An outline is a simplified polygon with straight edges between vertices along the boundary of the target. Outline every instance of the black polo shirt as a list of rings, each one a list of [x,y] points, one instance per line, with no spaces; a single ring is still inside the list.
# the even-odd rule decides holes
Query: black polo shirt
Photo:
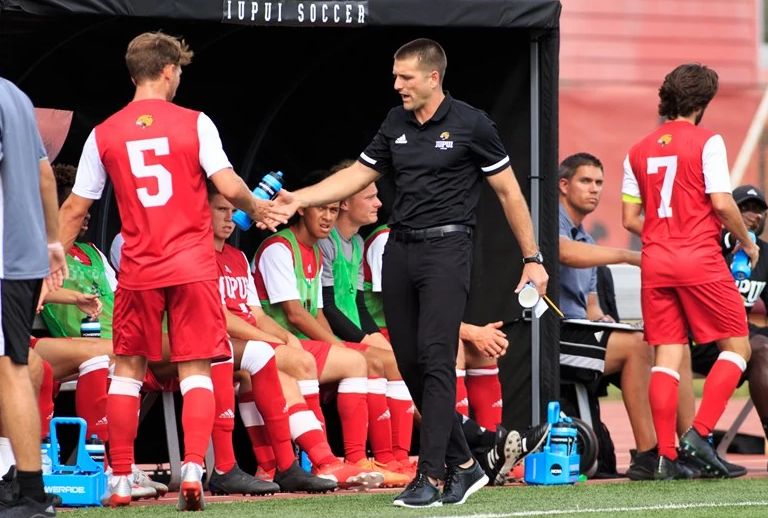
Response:
[[[483,177],[495,174],[509,166],[509,159],[494,124],[486,113],[452,97],[448,93],[432,118],[421,125],[413,113],[400,106],[391,109],[373,140],[359,157],[359,161],[382,174],[394,174],[396,194],[389,223],[393,228],[408,229],[420,229],[449,224],[463,224],[473,226],[475,222],[475,210],[480,194],[480,184]]]

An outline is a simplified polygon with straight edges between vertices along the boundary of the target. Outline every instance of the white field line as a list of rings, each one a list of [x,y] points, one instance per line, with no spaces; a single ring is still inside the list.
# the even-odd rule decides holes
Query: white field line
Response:
[[[747,501],[749,502],[715,503],[666,504],[660,505],[628,507],[596,508],[560,509],[550,510],[539,510],[523,511],[507,513],[493,513],[432,517],[435,518],[496,518],[562,515],[596,513],[619,513],[624,512],[647,511],[677,510],[707,508],[738,507],[757,507],[764,506],[768,507],[768,501]]]

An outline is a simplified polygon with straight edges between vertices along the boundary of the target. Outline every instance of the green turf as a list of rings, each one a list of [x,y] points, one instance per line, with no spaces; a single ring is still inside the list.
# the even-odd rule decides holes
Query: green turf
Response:
[[[241,517],[296,517],[353,518],[357,517],[479,515],[489,518],[508,516],[611,516],[647,517],[656,516],[713,517],[736,516],[740,518],[768,516],[768,478],[719,481],[711,480],[670,482],[634,482],[603,484],[582,484],[571,486],[486,488],[474,495],[465,505],[417,510],[395,508],[391,504],[394,493],[332,495],[323,497],[281,498],[265,498],[229,503],[212,503],[207,506],[204,516]],[[66,518],[95,517],[108,516],[118,518],[146,517],[159,518],[180,516],[172,505],[136,506],[114,510],[96,508],[76,510],[60,514]],[[683,510],[684,505],[716,505],[717,507],[694,507]],[[655,509],[631,509],[655,507]]]

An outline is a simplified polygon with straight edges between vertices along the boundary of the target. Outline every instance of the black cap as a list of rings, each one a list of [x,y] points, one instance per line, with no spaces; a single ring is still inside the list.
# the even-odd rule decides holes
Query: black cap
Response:
[[[768,203],[766,203],[765,196],[761,190],[751,185],[742,185],[733,190],[733,197],[737,204],[741,204],[747,201],[753,200],[760,204],[763,210],[768,210]]]

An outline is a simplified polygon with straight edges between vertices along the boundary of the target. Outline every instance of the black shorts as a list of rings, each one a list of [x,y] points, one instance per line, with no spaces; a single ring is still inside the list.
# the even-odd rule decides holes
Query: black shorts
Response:
[[[42,280],[13,280],[1,279],[0,284],[0,319],[2,323],[2,336],[0,336],[0,355],[7,356],[16,364],[27,365],[31,331],[42,284]]]
[[[588,385],[599,381],[602,377],[604,369],[604,363],[607,343],[612,330],[597,328],[593,326],[566,323],[561,325],[560,336],[560,364],[561,380],[565,382],[576,382]]]

